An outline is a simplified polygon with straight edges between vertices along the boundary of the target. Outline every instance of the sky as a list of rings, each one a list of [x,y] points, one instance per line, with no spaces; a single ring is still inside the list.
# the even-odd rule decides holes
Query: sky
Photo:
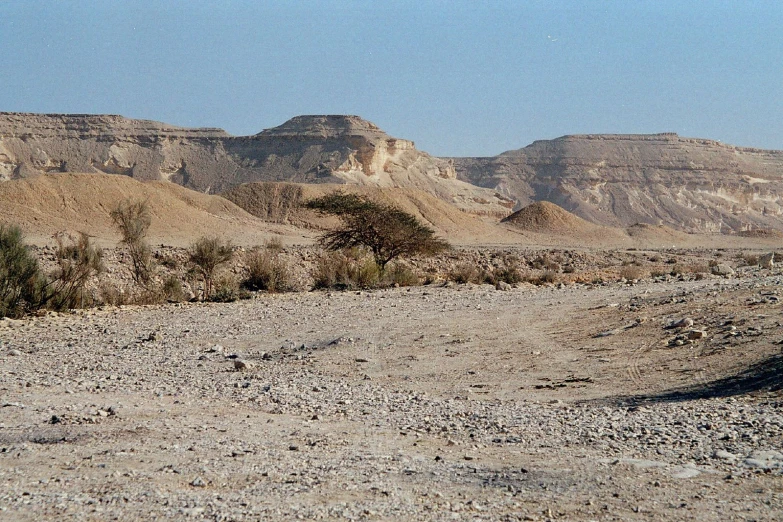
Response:
[[[566,134],[671,132],[744,146],[783,150],[783,3],[778,0],[728,1],[706,0],[575,0],[525,1],[437,0],[209,1],[123,0],[0,0],[0,111],[115,114],[185,126],[222,128],[235,135],[251,135],[301,114],[355,114],[371,121],[393,136],[413,140],[418,148],[437,156],[488,156]]]

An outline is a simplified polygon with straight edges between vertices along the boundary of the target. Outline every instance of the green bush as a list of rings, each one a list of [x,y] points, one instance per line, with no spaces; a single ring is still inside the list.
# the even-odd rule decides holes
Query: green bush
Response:
[[[57,267],[48,286],[47,305],[55,310],[59,310],[92,306],[95,300],[86,291],[86,285],[90,278],[98,274],[103,270],[102,255],[101,251],[93,245],[86,234],[80,232],[76,237],[60,233],[55,237],[58,245],[56,252]]]
[[[30,252],[23,239],[23,235],[19,227],[0,223],[0,317],[18,317],[42,305],[46,280],[40,269],[37,261]]]
[[[279,254],[278,249],[272,249],[267,245],[267,251],[252,251],[246,254],[245,261],[244,277],[241,283],[241,287],[247,290],[254,291],[263,290],[273,293],[291,291],[293,287],[291,274],[287,263]]]
[[[212,297],[213,283],[216,270],[221,265],[229,261],[233,255],[233,251],[230,244],[217,237],[203,237],[192,244],[189,250],[189,260],[196,272],[202,279],[204,283],[203,299],[208,300]]]

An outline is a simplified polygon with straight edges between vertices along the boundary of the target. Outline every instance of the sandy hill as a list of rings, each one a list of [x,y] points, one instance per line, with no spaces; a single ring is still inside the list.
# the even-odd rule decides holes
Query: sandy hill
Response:
[[[383,188],[368,186],[332,184],[307,184],[259,182],[241,185],[222,195],[255,216],[269,222],[313,229],[323,229],[336,225],[339,221],[333,217],[324,217],[313,211],[301,207],[303,202],[337,190],[364,196],[377,201],[396,206],[415,216],[454,243],[508,243],[518,240],[495,224],[493,220],[483,219],[465,212],[421,190],[413,188]]]
[[[625,227],[638,223],[664,224],[687,232],[730,233],[752,228],[783,229],[783,151],[736,147],[715,141],[680,137],[673,133],[649,135],[589,135],[567,136],[552,140],[537,141],[527,147],[487,158],[453,158],[458,178],[493,189],[515,200],[520,207],[539,200],[551,201],[591,222],[612,226]]]
[[[34,178],[0,183],[0,221],[15,223],[22,227],[30,240],[37,243],[49,243],[53,234],[62,230],[86,232],[103,245],[114,245],[120,236],[113,227],[109,212],[121,201],[127,198],[148,201],[152,212],[150,242],[184,246],[200,236],[218,234],[238,244],[260,244],[274,234],[282,234],[308,242],[299,231],[289,227],[270,225],[254,217],[222,197],[202,194],[168,182],[140,182],[125,176],[109,176],[101,174],[60,174],[42,175]]]
[[[140,180],[168,180],[203,193],[220,193],[243,183],[258,181],[281,181],[315,183],[343,183],[384,187],[418,188],[470,212],[501,217],[508,214],[514,203],[492,190],[458,180],[451,161],[436,158],[416,149],[414,142],[389,136],[375,125],[357,116],[329,115],[300,116],[252,136],[234,137],[219,129],[187,129],[156,122],[104,115],[76,115],[0,113],[0,180],[23,178],[46,172],[87,172],[121,174]]]
[[[531,204],[505,218],[501,222],[510,224],[516,227],[534,232],[561,234],[575,234],[595,231],[599,227],[575,215],[548,201],[539,201]]]

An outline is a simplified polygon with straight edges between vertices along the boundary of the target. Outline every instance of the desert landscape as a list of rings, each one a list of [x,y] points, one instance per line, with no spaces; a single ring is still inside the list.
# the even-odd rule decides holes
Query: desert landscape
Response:
[[[777,520],[783,518],[783,337],[781,328],[783,151],[755,149],[673,134],[576,135],[541,141],[492,157],[435,157],[358,116],[330,115],[300,116],[251,136],[233,136],[220,129],[194,129],[118,116],[14,113],[0,113],[0,223],[20,229],[28,251],[55,289],[88,250],[100,256],[71,301],[37,307],[25,302],[0,318],[0,520]],[[386,264],[368,248],[327,249],[322,237],[348,223],[344,216],[357,208],[401,211],[451,247],[404,251]],[[225,257],[208,274],[193,253],[206,237],[226,247]],[[116,218],[120,209],[139,208],[148,225],[134,241]],[[361,206],[330,213],[322,202],[336,193]]]

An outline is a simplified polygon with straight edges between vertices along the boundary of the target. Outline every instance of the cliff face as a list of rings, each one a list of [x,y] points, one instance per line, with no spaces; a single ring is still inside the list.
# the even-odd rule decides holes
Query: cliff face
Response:
[[[671,133],[650,135],[593,135],[567,136],[553,140],[537,141],[526,147],[489,158],[454,158],[458,178],[495,190],[515,200],[518,209],[534,201],[550,201],[592,222],[615,226],[627,226],[637,223],[667,224],[683,230],[695,232],[734,232],[756,228],[783,228],[783,151],[775,151],[736,147],[709,140],[684,138]]]
[[[97,172],[126,175],[139,180],[167,180],[204,193],[219,193],[246,182],[273,181],[349,183],[385,187],[416,187],[469,211],[503,217],[514,204],[494,192],[458,180],[451,161],[432,157],[416,149],[413,142],[390,137],[373,124],[356,116],[298,116],[281,125],[252,136],[234,137],[219,129],[187,129],[154,122],[109,115],[67,115],[0,113],[0,181],[28,177],[45,172]]]

